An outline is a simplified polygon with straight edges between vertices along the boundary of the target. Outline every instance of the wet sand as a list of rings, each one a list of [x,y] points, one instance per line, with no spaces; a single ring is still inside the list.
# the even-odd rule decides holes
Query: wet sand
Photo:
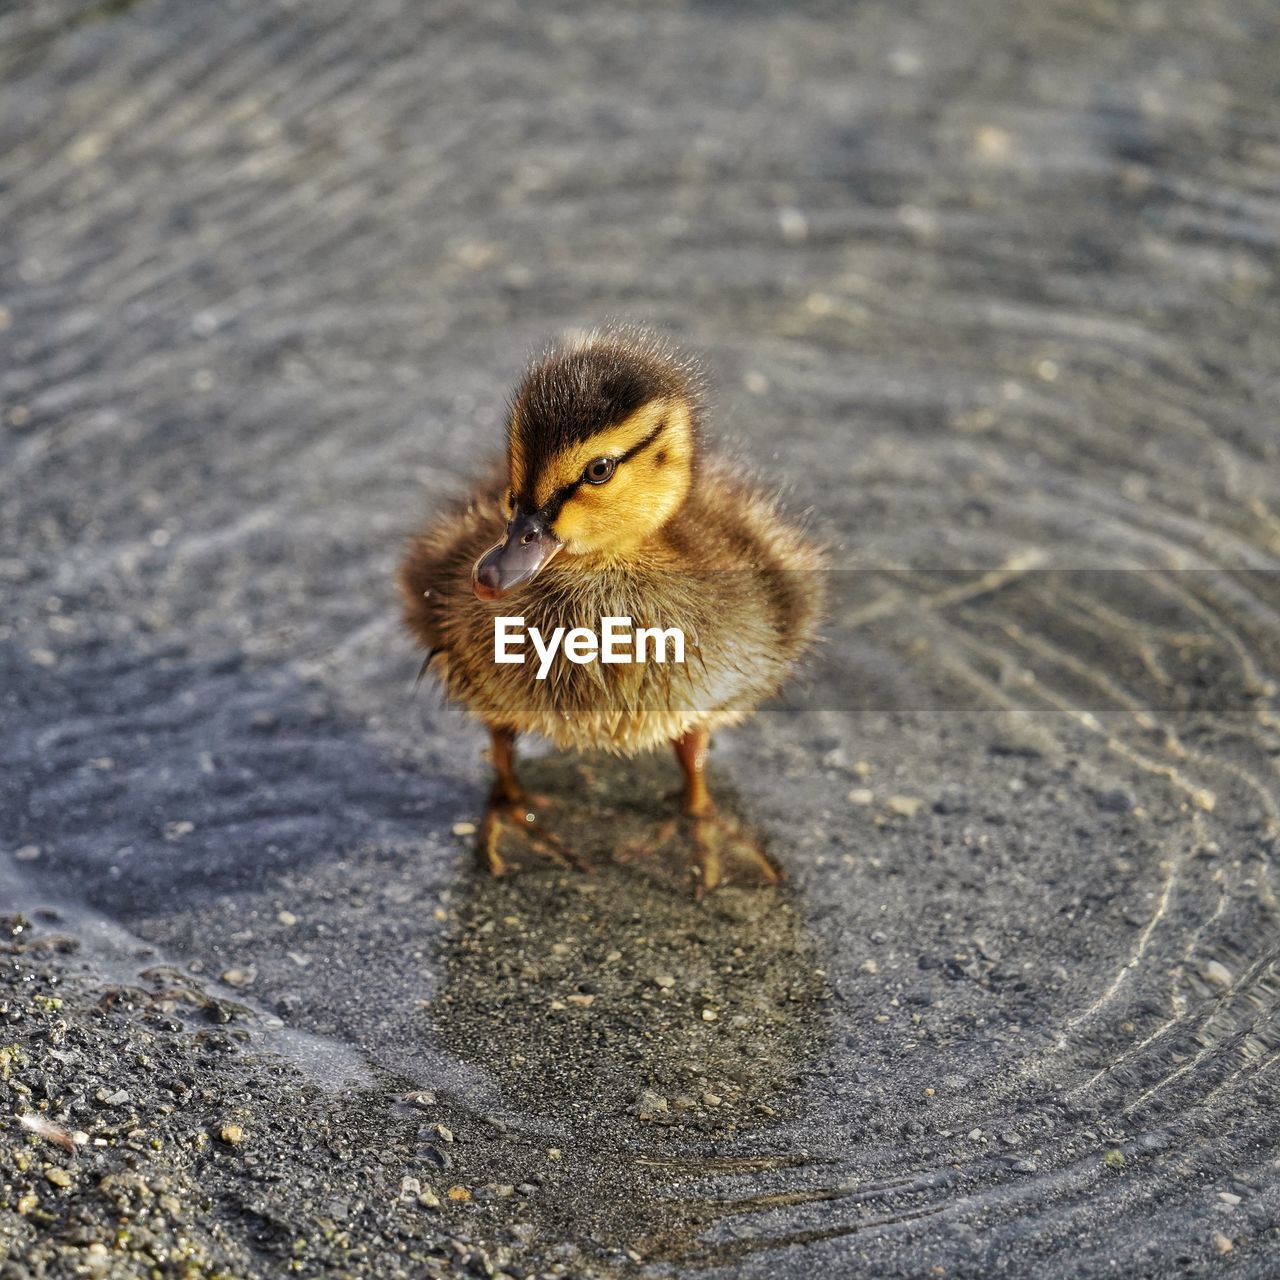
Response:
[[[515,1275],[1269,1275],[1276,1247],[1280,1003],[1274,863],[1280,819],[1280,440],[1276,427],[1280,125],[1273,88],[1280,34],[1269,4],[983,4],[540,8],[536,21],[513,5],[82,6],[0,9],[0,689],[0,1276]],[[487,787],[481,732],[414,680],[419,660],[398,627],[392,573],[408,531],[487,466],[509,386],[531,348],[612,315],[653,322],[707,358],[719,439],[811,517],[834,548],[833,609],[820,650],[780,701],[715,744],[712,781],[790,871],[781,890],[689,900],[679,869],[612,856],[666,811],[672,763],[541,757],[530,771],[597,872],[481,879],[468,847]]]

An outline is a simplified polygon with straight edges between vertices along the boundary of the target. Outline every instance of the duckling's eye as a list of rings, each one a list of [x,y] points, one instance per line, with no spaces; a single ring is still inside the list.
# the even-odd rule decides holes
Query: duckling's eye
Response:
[[[591,461],[584,470],[583,479],[588,483],[596,485],[602,484],[609,480],[614,473],[616,464],[613,458],[604,457]]]

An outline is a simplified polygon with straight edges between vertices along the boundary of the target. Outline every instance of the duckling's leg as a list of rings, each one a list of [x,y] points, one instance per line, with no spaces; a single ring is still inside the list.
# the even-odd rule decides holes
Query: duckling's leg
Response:
[[[521,851],[525,850],[564,866],[587,872],[590,868],[580,860],[552,833],[543,826],[534,804],[546,804],[542,797],[531,797],[521,785],[515,771],[514,731],[491,727],[491,757],[495,771],[495,780],[478,834],[477,849],[482,862],[492,876],[502,876],[511,869],[502,849],[505,837]]]
[[[673,742],[674,753],[685,775],[683,810],[691,825],[696,864],[693,869],[695,898],[700,898],[723,883],[735,881],[765,885],[777,884],[783,877],[782,868],[769,857],[762,848],[733,822],[719,813],[711,797],[705,778],[705,765],[710,742],[709,731],[695,728]]]
[[[736,824],[719,813],[707,787],[704,770],[710,738],[706,730],[696,729],[671,742],[685,781],[682,801],[683,820],[666,822],[653,839],[628,845],[620,852],[620,860],[626,861],[639,854],[652,854],[678,842],[687,853],[691,844],[694,895],[698,900],[724,883],[772,885],[783,879],[783,870]]]

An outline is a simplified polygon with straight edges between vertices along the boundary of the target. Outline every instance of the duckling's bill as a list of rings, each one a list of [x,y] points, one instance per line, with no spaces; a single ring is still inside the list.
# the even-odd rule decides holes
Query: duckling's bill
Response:
[[[472,586],[475,596],[482,600],[491,601],[500,599],[514,588],[532,579],[559,551],[563,545],[539,515],[530,516],[517,511],[507,528],[504,540],[487,551],[475,563],[472,573]]]

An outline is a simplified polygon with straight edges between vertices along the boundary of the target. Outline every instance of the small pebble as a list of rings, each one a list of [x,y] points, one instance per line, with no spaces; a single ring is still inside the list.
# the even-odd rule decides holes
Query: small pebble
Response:
[[[1232,1240],[1221,1232],[1214,1232],[1212,1236],[1212,1241],[1218,1252],[1224,1255],[1233,1252],[1234,1244]]]
[[[646,1089],[641,1092],[635,1104],[635,1111],[640,1119],[652,1119],[658,1115],[668,1113],[669,1106],[666,1098],[652,1090]]]
[[[46,1179],[50,1184],[62,1188],[66,1188],[71,1186],[73,1181],[72,1177],[66,1170],[59,1167],[54,1167],[47,1170],[45,1174]]]
[[[847,798],[850,804],[861,806],[871,806],[874,802],[874,792],[868,788],[854,788],[848,792]]]
[[[418,1202],[425,1207],[430,1208],[437,1208],[441,1207],[441,1201],[438,1195],[430,1186],[424,1188],[418,1198]]]
[[[277,915],[277,922],[284,926],[289,927],[298,924],[298,917],[293,913],[287,910],[282,910]]]
[[[1223,964],[1216,960],[1210,960],[1203,967],[1203,975],[1206,981],[1221,987],[1229,987],[1233,980],[1232,972]]]
[[[701,1013],[702,1020],[708,1022],[713,1022],[717,1020],[718,1014],[712,1009],[708,1008],[704,1008]]]
[[[227,1123],[220,1128],[218,1136],[223,1143],[233,1146],[239,1145],[244,1142],[245,1134],[243,1128],[239,1125],[234,1123]]]
[[[808,236],[808,222],[802,210],[791,206],[778,209],[778,221],[783,240],[789,243],[802,243]],[[764,392],[751,392],[756,395]],[[764,385],[767,391],[767,379]],[[749,383],[746,388],[751,391]],[[749,380],[744,379],[744,384]]]
[[[1006,129],[992,124],[986,124],[977,128],[974,133],[973,144],[975,152],[982,160],[994,163],[1003,161],[1008,157],[1012,144],[1012,136]]]
[[[449,1188],[446,1193],[449,1199],[459,1202],[467,1202],[472,1199],[472,1195],[469,1189],[460,1185],[456,1185]]]
[[[886,806],[889,811],[897,815],[909,818],[915,816],[923,803],[919,798],[903,795],[891,795],[886,802]]]
[[[670,989],[675,986],[676,980],[674,976],[670,974],[665,973],[657,975],[654,979],[655,984],[663,989]]]
[[[39,858],[42,851],[40,846],[36,845],[24,845],[15,850],[13,855],[16,861],[33,861]]]
[[[467,821],[461,821],[453,824],[452,829],[453,834],[457,836],[467,836],[474,835],[477,829],[474,823]]]
[[[1129,793],[1119,787],[1111,789],[1096,791],[1094,795],[1095,804],[1100,811],[1110,813],[1128,813],[1132,808],[1133,802]]]

